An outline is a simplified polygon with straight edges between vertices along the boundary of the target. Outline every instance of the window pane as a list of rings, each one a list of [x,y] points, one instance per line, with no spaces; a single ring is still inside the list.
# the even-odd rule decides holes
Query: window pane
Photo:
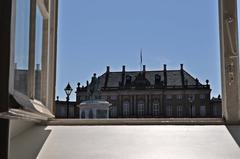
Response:
[[[35,98],[39,100],[41,99],[41,83],[42,65],[42,44],[43,26],[43,17],[40,11],[39,7],[37,7],[36,14],[36,25],[35,42]]]
[[[16,24],[15,29],[15,50],[14,61],[15,65],[14,76],[14,89],[26,95],[27,93],[27,87],[28,79],[27,77],[28,73],[28,69],[29,49],[29,34],[30,14],[30,0],[26,0],[22,1],[23,0],[17,0],[16,3]]]

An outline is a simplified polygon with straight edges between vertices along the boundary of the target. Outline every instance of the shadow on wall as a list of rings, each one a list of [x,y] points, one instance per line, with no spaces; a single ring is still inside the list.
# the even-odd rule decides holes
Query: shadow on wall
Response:
[[[234,125],[232,126],[226,126],[231,135],[235,141],[238,145],[240,148],[240,126]]]
[[[46,140],[50,134],[51,132],[51,130],[45,130],[46,126],[42,126],[36,125],[20,134],[16,136],[11,139],[10,148],[10,159],[32,159],[37,158],[37,157],[43,146]]]

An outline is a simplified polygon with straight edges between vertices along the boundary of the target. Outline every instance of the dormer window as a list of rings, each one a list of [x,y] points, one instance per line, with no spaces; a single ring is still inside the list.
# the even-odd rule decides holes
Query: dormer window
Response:
[[[129,86],[131,85],[132,77],[129,75],[127,75],[126,78],[126,85]]]

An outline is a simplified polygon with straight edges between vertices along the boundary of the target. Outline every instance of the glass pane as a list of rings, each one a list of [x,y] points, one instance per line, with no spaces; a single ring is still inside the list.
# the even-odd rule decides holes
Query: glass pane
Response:
[[[15,65],[14,72],[14,89],[26,95],[27,93],[27,89],[28,77],[27,79],[28,72],[29,48],[29,33],[30,13],[30,0],[26,0],[22,1],[23,0],[17,0],[16,3],[16,15],[15,44],[15,50],[14,61]]]
[[[42,44],[43,26],[43,17],[40,11],[39,7],[37,7],[36,14],[36,26],[35,43],[35,98],[39,100],[41,99],[41,83],[42,65]]]

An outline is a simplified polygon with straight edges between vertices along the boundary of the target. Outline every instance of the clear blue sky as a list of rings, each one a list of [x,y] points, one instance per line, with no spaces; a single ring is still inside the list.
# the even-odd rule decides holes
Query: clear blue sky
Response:
[[[205,83],[206,78],[210,80],[212,91],[212,95],[216,96],[221,93],[220,74],[220,59],[219,36],[218,11],[217,0],[69,0],[60,0],[59,5],[58,55],[57,80],[56,95],[60,96],[60,99],[65,100],[65,94],[64,89],[68,81],[75,90],[78,81],[85,86],[86,80],[90,80],[93,73],[100,75],[105,72],[107,64],[111,67],[111,70],[117,71],[121,70],[122,65],[126,65],[126,70],[139,70],[140,50],[142,47],[143,53],[143,62],[148,70],[152,69],[157,70],[163,68],[163,64],[167,64],[167,69],[179,69],[181,63],[184,63],[184,69],[199,79],[201,83]],[[75,100],[75,94],[73,91],[71,100]]]

